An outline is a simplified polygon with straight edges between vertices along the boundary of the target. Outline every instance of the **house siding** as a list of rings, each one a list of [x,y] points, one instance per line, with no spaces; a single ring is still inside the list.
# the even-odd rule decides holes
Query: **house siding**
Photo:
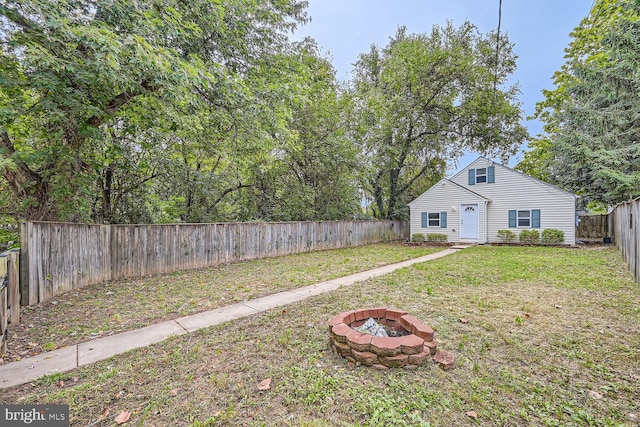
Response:
[[[545,229],[558,229],[564,232],[565,244],[575,244],[575,196],[562,190],[510,169],[499,164],[495,164],[484,158],[479,158],[453,177],[452,181],[491,200],[487,206],[488,220],[486,226],[488,242],[499,242],[497,235],[498,230],[509,229],[518,235],[521,230],[530,228],[509,228],[508,210],[526,210],[539,209],[541,213],[540,233]],[[484,168],[491,165],[495,167],[495,183],[484,183],[469,185],[469,169]]]
[[[428,234],[433,233],[446,234],[449,241],[455,242],[459,241],[459,237],[460,205],[477,203],[479,208],[479,241],[485,242],[484,228],[482,225],[485,221],[485,200],[481,197],[470,192],[462,188],[447,180],[442,180],[409,204],[410,208],[410,230],[411,235],[418,233]],[[421,217],[423,212],[447,212],[447,228],[429,227],[422,227]]]

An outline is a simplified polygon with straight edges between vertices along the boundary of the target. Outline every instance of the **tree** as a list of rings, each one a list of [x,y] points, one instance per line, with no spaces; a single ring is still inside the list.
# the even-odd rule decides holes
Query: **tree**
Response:
[[[638,132],[637,115],[640,110],[639,84],[640,56],[636,48],[640,40],[638,2],[631,0],[597,0],[590,13],[574,31],[572,41],[567,49],[567,61],[554,76],[555,89],[544,92],[545,100],[538,104],[536,116],[544,121],[545,134],[525,157],[525,163],[538,165],[538,170],[549,180],[583,196],[582,200],[585,205],[591,202],[611,204],[640,195],[640,143],[637,138]]]
[[[360,56],[355,68],[352,91],[352,120],[356,125],[351,130],[351,137],[360,143],[362,155],[367,167],[364,188],[373,205],[375,216],[383,218],[406,218],[408,198],[418,194],[444,176],[446,161],[458,159],[466,149],[474,150],[487,155],[504,157],[515,152],[527,135],[525,128],[521,125],[522,111],[516,99],[518,86],[503,87],[507,78],[516,68],[511,44],[502,36],[500,40],[499,59],[496,63],[496,35],[481,36],[473,25],[468,22],[456,29],[450,23],[443,28],[435,26],[430,34],[407,34],[405,27],[400,27],[387,46],[382,49],[374,45],[369,52]]]
[[[168,108],[175,111],[197,111],[234,109],[238,104],[238,98],[247,92],[242,79],[257,58],[287,45],[287,32],[306,19],[304,11],[306,3],[293,0],[226,1],[202,0],[179,2],[168,0],[153,0],[142,2],[127,0],[66,1],[26,0],[15,4],[3,2],[0,6],[3,44],[0,60],[0,71],[4,77],[0,89],[0,172],[18,201],[21,215],[29,219],[52,220],[87,220],[93,211],[95,199],[91,194],[95,184],[104,174],[101,218],[109,214],[109,168],[117,163],[102,157],[99,153],[119,151],[104,149],[116,141],[107,129],[116,129],[120,135],[133,128],[138,133],[127,135],[138,151],[144,145],[142,129],[151,129]]]
[[[280,85],[295,89],[283,101],[290,111],[285,117],[287,138],[280,134],[274,140],[279,142],[272,146],[272,155],[263,158],[263,162],[256,164],[254,171],[255,186],[249,190],[251,194],[249,202],[253,204],[252,210],[258,213],[258,218],[270,220],[329,220],[353,218],[361,212],[359,201],[356,176],[359,169],[356,154],[357,147],[346,137],[346,119],[342,113],[345,107],[339,97],[339,88],[335,76],[335,70],[328,60],[319,56],[315,43],[308,39],[297,44],[295,53],[282,57],[278,67],[280,75],[268,74],[278,81],[269,81],[268,85]]]

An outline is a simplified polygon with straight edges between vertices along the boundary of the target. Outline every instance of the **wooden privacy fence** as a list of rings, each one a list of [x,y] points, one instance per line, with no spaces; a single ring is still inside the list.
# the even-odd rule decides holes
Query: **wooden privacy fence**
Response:
[[[609,215],[603,214],[605,215],[593,215],[581,216],[579,219],[579,223],[577,228],[576,237],[579,239],[593,239],[598,238],[600,239],[609,236]]]
[[[613,235],[616,246],[620,251],[636,281],[640,283],[640,253],[638,253],[640,236],[640,198],[633,201],[618,204],[612,212],[613,217]]]
[[[234,262],[325,249],[341,248],[394,240],[405,239],[409,232],[408,222],[394,221],[337,221],[330,222],[244,223],[127,225],[105,225],[35,222],[21,222],[22,278],[22,305],[31,305],[47,300],[59,294],[91,284],[111,280],[137,277],[205,267]]]
[[[19,250],[12,250],[0,254],[0,331],[1,335],[0,340],[0,355],[4,354],[6,350],[6,342],[8,338],[8,324],[18,325],[20,321],[20,293],[19,270]]]

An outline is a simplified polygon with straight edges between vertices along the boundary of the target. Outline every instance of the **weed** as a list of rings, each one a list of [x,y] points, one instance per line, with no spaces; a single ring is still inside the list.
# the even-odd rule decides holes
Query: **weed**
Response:
[[[49,342],[43,345],[43,350],[48,351],[50,351],[56,349],[57,347],[56,343],[52,342]]]
[[[61,381],[65,381],[69,379],[70,378],[68,374],[64,373],[56,373],[44,376],[35,382],[35,384],[40,385],[45,385],[47,386],[57,384]]]

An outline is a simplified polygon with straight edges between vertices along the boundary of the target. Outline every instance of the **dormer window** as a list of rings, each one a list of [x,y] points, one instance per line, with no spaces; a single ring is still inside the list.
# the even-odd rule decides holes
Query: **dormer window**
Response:
[[[468,170],[468,185],[472,185],[488,183],[495,183],[495,167],[493,166],[482,168],[474,168]]]
[[[483,183],[487,182],[487,168],[478,168],[475,173],[476,183]]]

